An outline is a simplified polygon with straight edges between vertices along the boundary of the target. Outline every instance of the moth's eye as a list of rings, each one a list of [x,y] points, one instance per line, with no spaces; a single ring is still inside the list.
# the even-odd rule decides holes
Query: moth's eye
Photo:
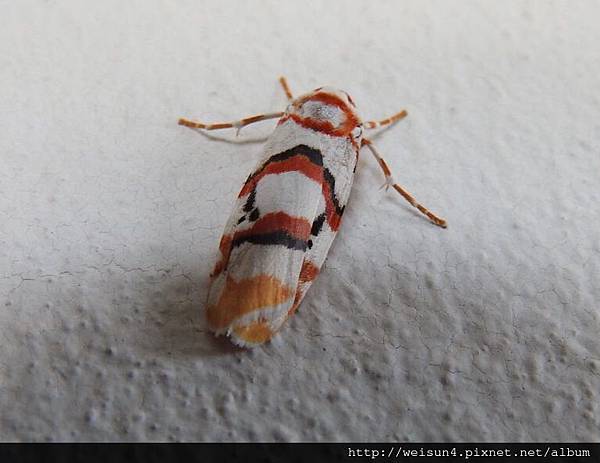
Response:
[[[361,126],[358,126],[354,128],[352,132],[352,137],[355,139],[359,139],[362,137],[362,133],[363,131]]]

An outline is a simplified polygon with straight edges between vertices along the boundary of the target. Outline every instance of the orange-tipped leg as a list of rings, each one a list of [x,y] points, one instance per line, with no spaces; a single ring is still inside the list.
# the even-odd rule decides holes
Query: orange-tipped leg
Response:
[[[407,116],[407,110],[402,110],[392,116],[382,120],[378,121],[368,121],[363,123],[364,127],[368,129],[372,129],[381,127],[386,125],[391,124]]]
[[[279,79],[279,81],[289,101],[293,99],[293,96],[290,89],[286,79],[285,77],[281,76]]]
[[[408,202],[431,220],[434,224],[443,228],[447,227],[446,221],[434,214],[415,200],[411,194],[394,181],[390,170],[386,162],[381,156],[370,140],[363,138],[361,147],[366,146],[377,160],[385,176],[385,182],[384,186],[387,188],[391,186]]]
[[[198,121],[194,121],[184,118],[180,118],[178,122],[181,125],[195,129],[214,130],[230,128],[235,128],[239,131],[244,126],[257,122],[270,119],[278,118],[282,116],[284,112],[277,112],[275,113],[261,114],[245,118],[237,121],[220,123],[206,124]]]

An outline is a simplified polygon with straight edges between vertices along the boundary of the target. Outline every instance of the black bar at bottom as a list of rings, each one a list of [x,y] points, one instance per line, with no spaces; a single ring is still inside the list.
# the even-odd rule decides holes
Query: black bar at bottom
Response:
[[[6,443],[0,445],[0,463],[58,462],[105,463],[136,462],[151,463],[166,463],[170,461],[182,461],[186,463],[203,462],[307,462],[361,462],[365,461],[390,462],[482,462],[497,461],[511,462],[536,461],[552,463],[561,461],[595,463],[600,461],[600,443],[589,444],[573,443],[318,443],[279,444],[275,443],[249,444],[237,443],[198,443],[192,444],[144,443],[89,443],[33,444]]]

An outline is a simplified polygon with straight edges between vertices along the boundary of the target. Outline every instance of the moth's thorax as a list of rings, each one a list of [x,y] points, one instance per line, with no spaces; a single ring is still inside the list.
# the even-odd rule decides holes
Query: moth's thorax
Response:
[[[291,119],[302,126],[332,136],[348,137],[356,134],[355,129],[360,126],[361,121],[357,114],[354,103],[347,93],[339,90],[327,87],[322,87],[295,99],[288,107],[280,122]]]

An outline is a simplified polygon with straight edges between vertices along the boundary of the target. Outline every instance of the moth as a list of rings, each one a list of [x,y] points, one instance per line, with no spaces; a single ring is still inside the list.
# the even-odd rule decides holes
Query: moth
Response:
[[[280,82],[289,102],[285,111],[256,115],[232,122],[207,124],[182,118],[178,124],[196,129],[211,130],[233,128],[239,130],[249,124],[270,119],[279,119],[276,127],[266,142],[262,158],[242,187],[219,244],[220,256],[212,271],[206,311],[208,327],[217,335],[227,334],[233,343],[243,347],[254,347],[269,341],[297,309],[322,267],[339,228],[352,186],[360,150],[365,147],[372,153],[384,173],[386,190],[390,186],[436,225],[445,228],[446,222],[417,202],[409,192],[396,183],[387,164],[371,141],[364,136],[364,131],[392,124],[408,115],[404,110],[383,120],[362,122],[354,102],[346,92],[328,87],[321,87],[294,99],[285,78],[281,77]]]

